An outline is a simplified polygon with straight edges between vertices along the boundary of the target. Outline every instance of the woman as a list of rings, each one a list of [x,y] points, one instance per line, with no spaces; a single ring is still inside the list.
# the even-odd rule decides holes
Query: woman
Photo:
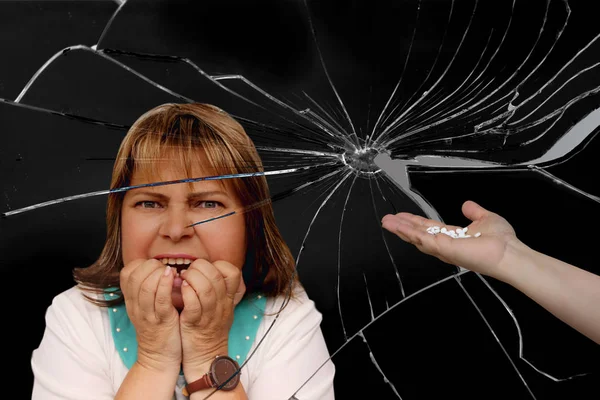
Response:
[[[333,381],[334,371],[320,327],[321,316],[295,277],[293,258],[276,226],[265,176],[228,179],[190,180],[194,178],[262,171],[262,164],[253,144],[240,124],[220,109],[207,104],[165,104],[148,111],[135,122],[122,142],[115,162],[107,208],[107,240],[98,260],[91,267],[74,270],[77,285],[55,297],[46,314],[46,329],[41,343],[31,356],[34,379],[33,399],[185,399],[202,399],[210,395],[212,399],[289,399],[302,386],[297,396],[303,399],[333,399]],[[185,183],[158,185],[153,183],[188,179]]]

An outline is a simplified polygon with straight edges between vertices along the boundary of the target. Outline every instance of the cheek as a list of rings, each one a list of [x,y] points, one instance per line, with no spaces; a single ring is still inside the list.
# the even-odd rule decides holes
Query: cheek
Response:
[[[198,234],[208,254],[211,261],[224,260],[241,267],[245,261],[246,245],[246,239],[245,226],[236,223],[234,224],[214,224],[210,229],[202,229]]]
[[[151,230],[140,219],[134,220],[124,215],[121,222],[121,240],[123,261],[125,265],[130,261],[139,258],[144,258],[151,239]]]

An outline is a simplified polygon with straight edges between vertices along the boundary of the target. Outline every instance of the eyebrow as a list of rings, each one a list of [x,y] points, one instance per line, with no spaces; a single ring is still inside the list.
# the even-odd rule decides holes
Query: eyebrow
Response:
[[[207,197],[215,195],[226,196],[224,197],[229,197],[227,193],[222,191],[206,191],[202,192],[194,192],[190,193],[186,196],[188,200]],[[136,192],[134,196],[147,196],[164,200],[168,200],[169,197],[161,193],[152,192],[148,191],[144,191],[140,192]]]

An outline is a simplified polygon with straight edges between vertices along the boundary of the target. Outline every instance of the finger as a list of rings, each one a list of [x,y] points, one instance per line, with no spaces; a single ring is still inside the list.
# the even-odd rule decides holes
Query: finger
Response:
[[[240,290],[242,297],[245,290],[245,286],[243,283],[242,274],[240,269],[234,265],[228,262],[224,261],[215,261],[213,264],[215,268],[219,271],[224,281],[226,292],[227,297],[233,300],[240,294]]]
[[[125,266],[121,269],[120,274],[120,285],[126,304],[131,301],[132,297],[133,297],[131,292],[128,288],[130,275],[146,260],[142,259],[136,259]]]
[[[406,229],[415,229],[412,223],[406,222],[408,221],[398,220],[394,217],[390,218],[383,219],[382,227],[386,229],[390,232],[397,235],[403,240],[409,243],[413,244],[410,236],[404,233]],[[399,225],[405,225],[404,230],[398,230]]]
[[[405,220],[411,222],[415,225],[419,227],[424,227],[426,228],[434,226],[439,226],[443,225],[441,222],[429,219],[418,215],[407,213],[400,213],[397,215],[400,220]]]
[[[214,287],[206,276],[202,272],[195,268],[189,268],[186,270],[182,271],[182,277],[191,287],[195,292],[198,300],[201,306],[202,314],[212,318],[218,305],[216,292]]]
[[[172,295],[174,275],[171,267],[167,266],[162,270],[159,269],[160,275],[158,286],[156,293],[154,305],[155,313],[158,319],[162,320],[173,314],[174,308],[172,301]]]
[[[140,311],[146,315],[155,316],[155,303],[158,286],[165,269],[165,266],[157,260],[153,260],[157,262],[153,262],[149,261],[147,264],[139,268],[140,274],[145,273],[146,276],[141,283],[139,291],[138,302]]]
[[[393,215],[387,215],[382,219],[382,223],[391,226],[392,224],[405,223],[412,225],[415,227],[422,227],[439,226],[441,223],[437,221],[427,219],[423,217],[409,213],[403,212]]]
[[[404,221],[399,221],[394,227],[392,232],[396,234],[406,241],[410,243],[415,245],[419,244],[420,246],[422,240],[419,233],[425,232],[421,226],[417,228],[414,224]]]
[[[225,278],[219,268],[215,264],[203,259],[200,259],[193,262],[187,270],[194,269],[200,271],[208,280],[213,287],[217,299],[224,299],[227,295],[227,290],[226,285]]]
[[[234,303],[233,301],[234,306],[235,306],[240,303],[243,298],[246,291],[246,286],[244,281],[242,277],[239,282],[238,288],[234,296]]]
[[[181,320],[186,322],[193,321],[199,323],[201,319],[202,315],[202,306],[197,294],[193,287],[189,284],[187,280],[184,280],[182,284],[181,289],[184,307],[181,313]]]
[[[163,265],[160,261],[153,259],[145,260],[141,263],[129,274],[127,282],[127,289],[129,293],[129,299],[130,301],[129,306],[133,311],[133,307],[138,307],[139,305],[142,286],[147,277],[158,267]]]
[[[489,215],[491,213],[482,207],[478,204],[473,201],[467,200],[462,206],[462,212],[469,220],[474,221],[481,219]]]
[[[401,233],[397,229],[400,224],[406,225],[414,229],[427,232],[427,228],[434,227],[444,228],[448,231],[462,229],[461,227],[452,225],[445,225],[437,221],[425,218],[420,216],[407,213],[401,213],[384,217],[382,226],[392,233],[396,234],[402,239],[412,244],[412,238],[405,236],[403,237]]]
[[[426,232],[421,229],[417,229],[405,224],[400,224],[398,227],[398,231],[408,237],[411,243],[415,245],[421,252],[438,258],[445,262],[451,257],[452,249],[452,242],[454,239],[449,236],[443,234],[433,235]]]

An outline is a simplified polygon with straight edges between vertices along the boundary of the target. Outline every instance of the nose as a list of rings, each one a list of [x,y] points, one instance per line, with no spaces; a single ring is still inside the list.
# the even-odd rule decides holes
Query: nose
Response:
[[[193,223],[184,209],[170,208],[165,212],[164,217],[159,230],[159,234],[164,237],[176,242],[181,240],[184,238],[194,236],[194,228],[190,226]]]

